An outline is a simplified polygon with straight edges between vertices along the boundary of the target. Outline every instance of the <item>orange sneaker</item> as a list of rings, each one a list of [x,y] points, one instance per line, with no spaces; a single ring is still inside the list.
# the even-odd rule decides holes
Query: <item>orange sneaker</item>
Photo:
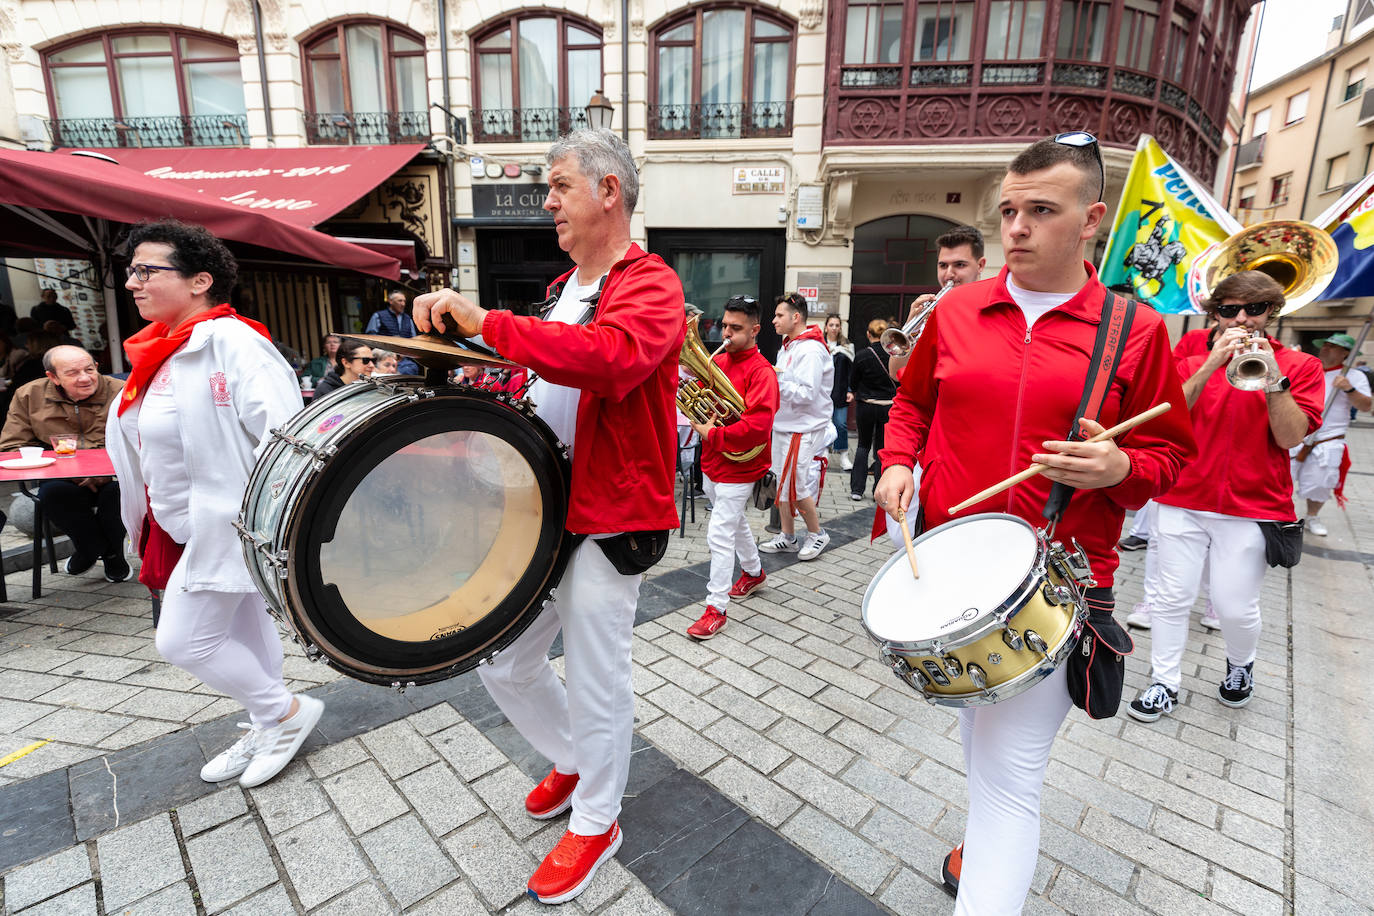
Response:
[[[761,569],[759,574],[755,576],[743,571],[728,593],[731,598],[742,598],[749,595],[762,586],[766,578],[765,572]]]
[[[710,639],[728,623],[726,614],[718,610],[714,606],[708,605],[701,618],[686,630],[687,635],[699,640]]]
[[[622,835],[616,821],[605,834],[584,837],[567,830],[556,846],[545,858],[530,880],[527,889],[529,896],[544,904],[561,904],[579,895],[590,883],[600,865],[615,854],[621,845]]]
[[[946,887],[957,896],[961,871],[963,843],[956,847],[945,857],[942,868],[942,877]]]
[[[579,780],[578,774],[563,774],[552,768],[550,772],[528,795],[525,802],[527,814],[534,819],[541,820],[550,819],[566,811],[571,806],[571,796]]]

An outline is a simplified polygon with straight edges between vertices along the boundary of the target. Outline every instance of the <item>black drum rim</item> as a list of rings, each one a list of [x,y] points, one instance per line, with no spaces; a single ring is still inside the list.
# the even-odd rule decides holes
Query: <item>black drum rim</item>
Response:
[[[432,396],[393,404],[335,443],[337,451],[312,478],[293,511],[284,538],[291,554],[286,585],[293,622],[305,640],[313,644],[332,667],[355,679],[393,687],[431,683],[465,673],[505,648],[533,622],[552,596],[570,558],[572,536],[566,530],[571,468],[563,448],[546,424],[506,396],[481,390],[456,387],[436,390]],[[437,433],[470,430],[494,435],[513,448],[530,464],[540,489],[544,513],[532,563],[500,603],[467,629],[422,643],[390,639],[367,628],[348,610],[336,588],[324,583],[320,568],[320,547],[327,535],[332,536],[340,514],[361,481],[399,449]]]

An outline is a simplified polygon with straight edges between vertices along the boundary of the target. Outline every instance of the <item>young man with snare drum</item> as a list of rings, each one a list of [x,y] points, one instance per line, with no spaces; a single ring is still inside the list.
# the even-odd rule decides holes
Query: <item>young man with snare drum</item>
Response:
[[[1081,132],[1036,142],[1014,159],[1002,184],[1000,202],[1002,240],[1007,262],[998,277],[952,289],[932,315],[912,354],[890,415],[876,501],[890,512],[907,508],[916,496],[911,467],[922,454],[921,502],[927,531],[951,519],[948,508],[1034,462],[1048,470],[964,512],[1007,512],[1039,527],[1052,483],[1078,488],[1054,533],[1055,540],[1077,539],[1088,558],[1098,587],[1087,589],[1089,607],[1110,611],[1117,558],[1113,549],[1126,510],[1168,489],[1195,448],[1163,321],[1151,309],[1137,309],[1098,420],[1083,419],[1080,430],[1089,436],[1167,400],[1175,408],[1121,436],[1123,443],[1066,441],[1083,393],[1106,292],[1082,254],[1107,212],[1101,199],[1104,177],[1095,138]],[[1052,742],[1071,705],[1062,667],[1022,693],[993,705],[960,709],[960,728],[969,785],[969,814],[963,842],[945,860],[946,881],[957,890],[957,915],[1020,913],[1038,857],[1040,793]]]
[[[685,310],[682,287],[674,271],[630,241],[630,221],[638,193],[638,176],[631,153],[618,136],[605,129],[583,129],[558,139],[547,154],[549,190],[543,207],[551,213],[560,245],[577,266],[550,287],[558,299],[547,320],[482,309],[451,289],[423,295],[414,300],[414,321],[425,332],[443,315],[467,338],[480,333],[489,346],[541,376],[530,393],[538,414],[571,450],[572,472],[567,530],[588,536],[575,548],[554,600],[520,637],[479,670],[483,682],[511,723],[554,767],[526,799],[526,812],[535,819],[551,819],[571,807],[570,827],[530,879],[528,893],[542,903],[560,903],[579,895],[622,842],[617,820],[628,775],[634,711],[631,654],[632,631],[642,574],[620,569],[646,569],[656,557],[633,557],[636,541],[621,534],[662,534],[679,524],[673,492],[676,440],[675,403]],[[548,650],[561,629],[565,652],[566,688],[548,661]]]
[[[1285,301],[1283,287],[1264,273],[1244,270],[1217,283],[1204,307],[1219,325],[1210,352],[1178,361],[1200,451],[1169,493],[1160,498],[1151,550],[1157,552],[1158,574],[1152,608],[1151,683],[1129,706],[1130,716],[1151,723],[1175,710],[1182,680],[1181,663],[1187,640],[1189,612],[1196,600],[1205,563],[1209,563],[1209,595],[1219,618],[1226,651],[1226,674],[1216,694],[1221,703],[1235,708],[1249,703],[1253,688],[1253,669],[1261,627],[1260,591],[1267,566],[1265,540],[1258,521],[1296,522],[1288,453],[1321,423],[1324,383],[1321,363],[1314,357],[1287,348],[1261,333],[1255,342],[1275,363],[1259,390],[1240,390],[1229,381],[1227,370],[1233,356],[1250,346],[1252,336],[1277,317]]]
[[[746,408],[738,420],[723,427],[692,422],[703,444],[701,460],[706,493],[713,507],[707,530],[707,540],[711,556],[706,611],[685,632],[699,641],[713,637],[727,622],[726,609],[731,598],[744,598],[763,584],[765,576],[746,514],[756,482],[768,472],[771,463],[770,440],[779,398],[776,371],[759,352],[756,343],[760,327],[759,303],[751,297],[735,296],[725,303],[721,327],[725,350],[713,359],[743,400]],[[741,576],[731,586],[730,582],[737,555],[741,565]],[[757,447],[761,451],[745,459],[742,455]]]

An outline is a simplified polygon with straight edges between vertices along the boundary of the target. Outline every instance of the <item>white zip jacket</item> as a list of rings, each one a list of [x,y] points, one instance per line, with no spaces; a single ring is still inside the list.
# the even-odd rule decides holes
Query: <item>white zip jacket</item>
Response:
[[[773,428],[777,432],[812,432],[833,424],[833,404],[831,398],[834,375],[833,359],[825,344],[816,339],[801,339],[779,350],[777,364],[780,401]]]
[[[270,430],[281,426],[304,406],[292,369],[267,339],[236,318],[226,317],[201,322],[193,328],[187,344],[169,359],[190,488],[189,503],[191,533],[182,562],[187,563],[186,591],[254,592],[238,536],[231,524],[237,519],[255,460],[270,440]],[[120,483],[121,515],[126,529],[137,544],[146,511],[145,489],[136,434],[131,441],[123,429],[136,430],[141,399],[119,417],[116,398],[107,418],[106,446]]]

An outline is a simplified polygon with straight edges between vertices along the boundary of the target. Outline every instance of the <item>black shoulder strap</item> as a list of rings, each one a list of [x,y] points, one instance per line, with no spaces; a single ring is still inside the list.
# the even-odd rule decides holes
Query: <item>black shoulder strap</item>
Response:
[[[1066,439],[1071,441],[1085,438],[1078,421],[1085,417],[1097,419],[1116,373],[1134,317],[1137,304],[1135,300],[1118,297],[1109,290],[1106,294],[1106,305],[1098,330],[1086,378],[1084,392]],[[1072,487],[1056,482],[1052,487],[1043,512],[1044,519],[1057,520],[1065,510],[1074,491]]]

